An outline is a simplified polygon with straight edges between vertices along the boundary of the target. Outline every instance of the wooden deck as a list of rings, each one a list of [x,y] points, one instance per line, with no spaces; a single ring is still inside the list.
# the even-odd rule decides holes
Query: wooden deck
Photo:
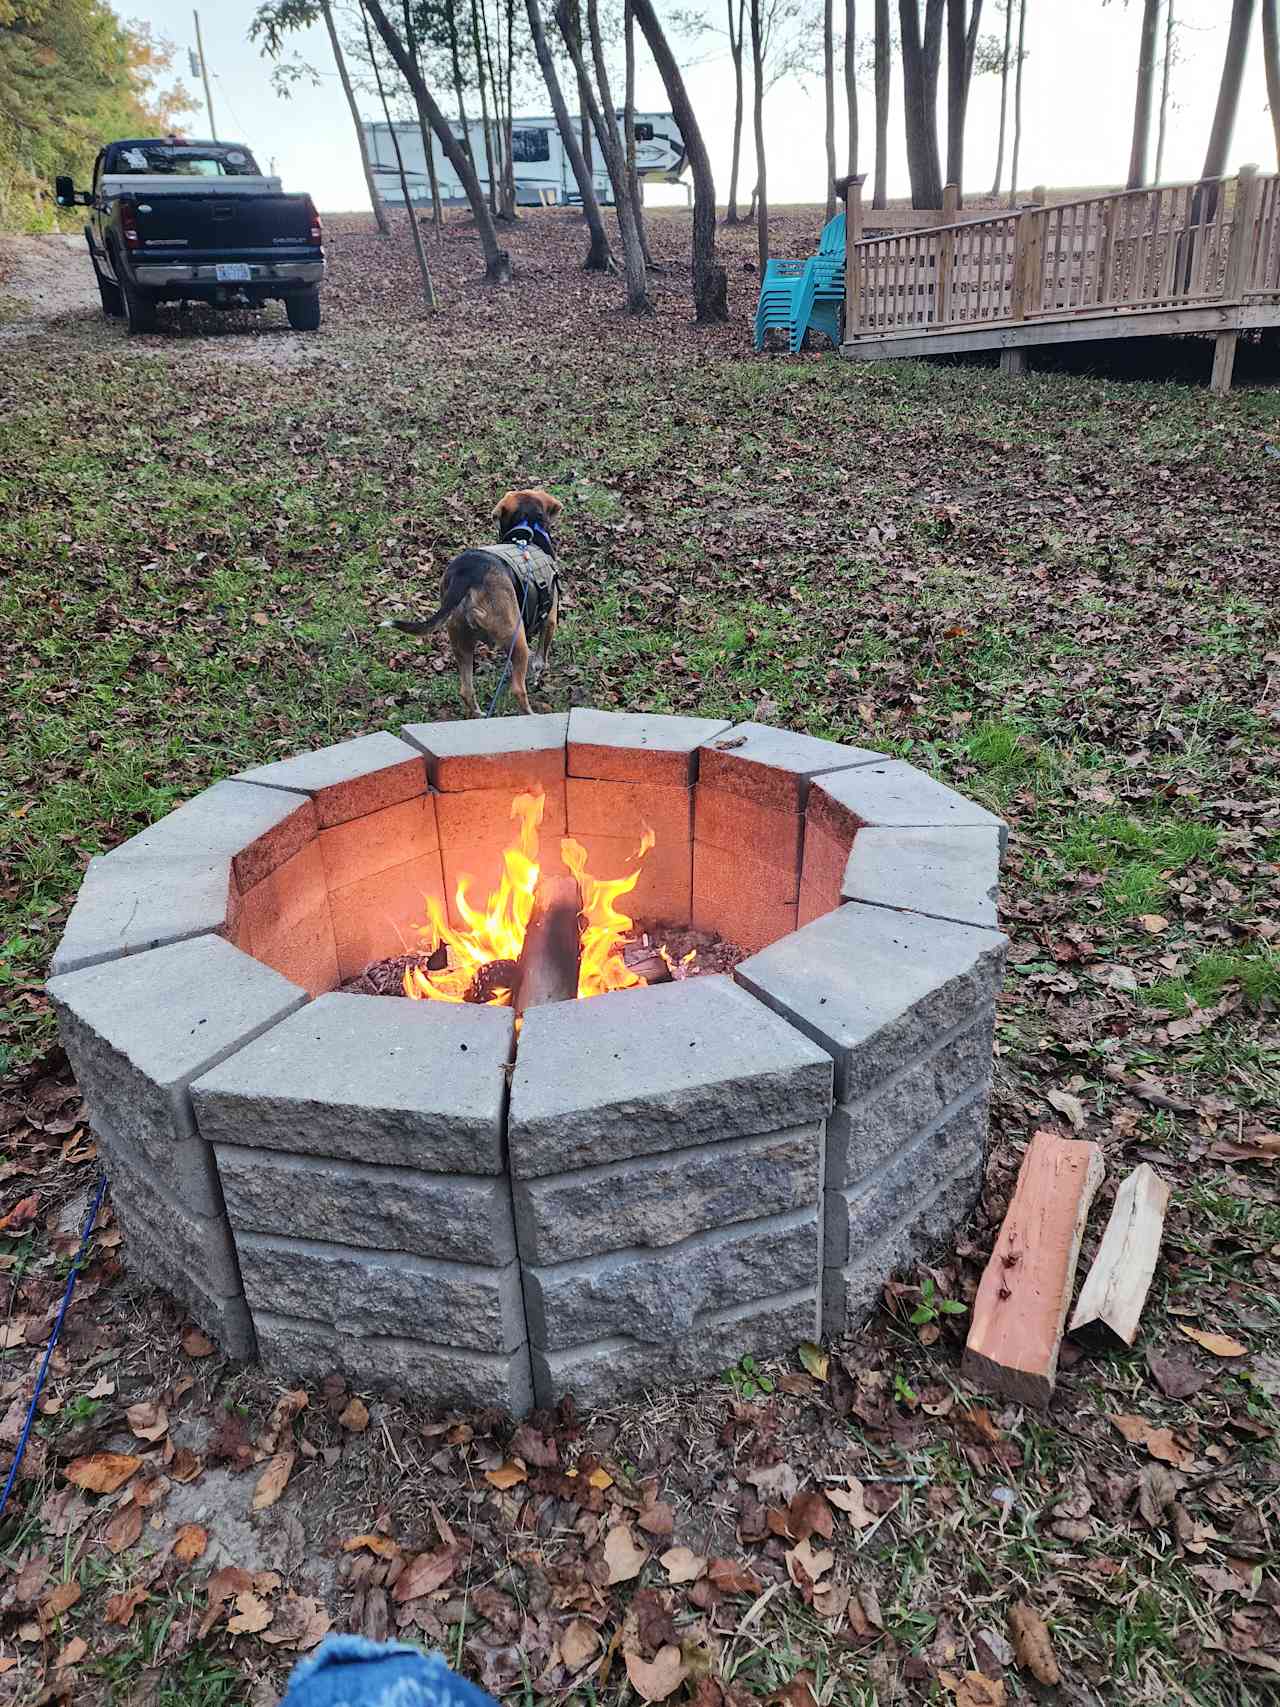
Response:
[[[1027,348],[1078,341],[1193,333],[1216,335],[1212,388],[1227,391],[1240,332],[1280,324],[1280,178],[1245,166],[1235,176],[1081,198],[1046,206],[1040,193],[1029,207],[897,235],[864,237],[860,181],[847,185],[845,357],[859,361],[1000,349],[1006,371],[1021,371]]]

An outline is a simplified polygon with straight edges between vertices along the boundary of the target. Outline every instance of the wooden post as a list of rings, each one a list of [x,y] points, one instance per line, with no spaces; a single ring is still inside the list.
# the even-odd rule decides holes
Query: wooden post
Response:
[[[956,248],[956,238],[954,230],[946,229],[955,223],[958,215],[960,198],[959,186],[953,183],[944,187],[941,223],[944,231],[938,240],[933,320],[935,324],[944,324],[949,316],[952,280]]]
[[[1253,228],[1258,184],[1256,165],[1248,164],[1239,169],[1235,185],[1231,228],[1221,290],[1223,301],[1239,301],[1243,293],[1246,265],[1251,256]]]
[[[1002,349],[1000,353],[1000,370],[1003,375],[1020,376],[1025,373],[1027,365],[1027,353],[1025,348],[1017,346],[1010,346]]]
[[[848,339],[857,332],[861,322],[861,261],[857,246],[862,239],[863,229],[862,190],[866,174],[856,174],[837,180],[834,188],[844,196],[846,216],[846,274],[844,339]]]
[[[1214,395],[1225,396],[1230,391],[1239,333],[1235,330],[1216,333],[1210,384],[1210,390]]]

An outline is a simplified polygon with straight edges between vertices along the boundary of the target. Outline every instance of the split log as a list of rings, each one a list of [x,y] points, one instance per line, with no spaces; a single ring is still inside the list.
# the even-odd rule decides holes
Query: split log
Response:
[[[538,1004],[577,999],[580,947],[579,917],[581,902],[577,881],[570,877],[542,877],[538,883],[533,914],[530,919],[517,965],[513,993],[513,1005],[518,1015]]]
[[[1048,1132],[1036,1132],[1024,1157],[1014,1195],[975,1299],[961,1372],[973,1382],[1023,1404],[1046,1406],[1054,1390],[1060,1345],[1089,1207],[1104,1172],[1101,1150],[1092,1142],[1061,1139]]]
[[[1082,1287],[1068,1330],[1070,1336],[1095,1349],[1125,1349],[1133,1345],[1158,1258],[1164,1220],[1171,1189],[1149,1164],[1142,1163],[1121,1183],[1096,1257]]]
[[[626,967],[650,985],[671,981],[671,969],[657,947],[637,942],[627,942],[623,948],[623,957]]]

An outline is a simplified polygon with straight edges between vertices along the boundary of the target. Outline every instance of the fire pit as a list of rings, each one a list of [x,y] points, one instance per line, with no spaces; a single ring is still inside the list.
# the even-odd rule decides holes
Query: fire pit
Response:
[[[345,1375],[438,1400],[526,1407],[572,1391],[583,1404],[704,1374],[859,1322],[890,1272],[948,1237],[969,1211],[980,1183],[1004,938],[993,927],[1003,826],[990,814],[900,760],[761,725],[575,709],[570,714],[407,726],[251,770],[219,784],[89,867],[48,984],[106,1161],[130,1271],[170,1292],[236,1357],[260,1356],[284,1375]],[[629,944],[630,920],[662,921],[682,950],[671,982],[648,983]],[[372,964],[411,955],[406,1001],[342,992]],[[747,956],[727,975],[684,962],[685,942],[735,945]]]

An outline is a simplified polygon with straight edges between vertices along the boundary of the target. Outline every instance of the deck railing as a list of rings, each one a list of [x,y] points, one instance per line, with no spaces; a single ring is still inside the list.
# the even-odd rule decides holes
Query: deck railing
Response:
[[[1101,315],[1280,296],[1280,179],[1245,166],[1237,176],[1110,193],[972,219],[937,228],[884,237],[860,238],[859,184],[849,183],[845,337]]]

